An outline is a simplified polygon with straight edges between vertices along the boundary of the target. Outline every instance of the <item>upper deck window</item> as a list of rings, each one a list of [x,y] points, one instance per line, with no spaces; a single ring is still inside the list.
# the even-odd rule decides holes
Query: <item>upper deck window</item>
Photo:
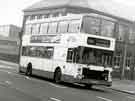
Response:
[[[113,36],[114,30],[115,23],[111,22],[112,21],[102,19],[101,22],[101,35],[104,36],[113,37],[114,35]]]
[[[49,34],[53,34],[57,32],[57,22],[51,22],[53,23],[49,23],[49,28],[48,32]]]
[[[73,33],[76,32],[74,33],[79,32],[80,28],[80,20],[73,20],[71,22],[70,20],[68,31],[69,32]]]
[[[68,21],[60,21],[58,25],[58,33],[66,33],[68,28]]]
[[[39,34],[39,29],[40,25],[38,24],[33,24],[32,27],[32,34]]]
[[[32,25],[31,24],[27,24],[25,27],[25,34],[31,34],[32,30]]]
[[[81,31],[85,33],[91,34],[95,34],[95,35],[99,34],[100,28],[100,19],[94,17],[86,16],[83,18],[82,29]]]
[[[46,34],[48,30],[48,23],[41,23],[40,28],[40,34]]]

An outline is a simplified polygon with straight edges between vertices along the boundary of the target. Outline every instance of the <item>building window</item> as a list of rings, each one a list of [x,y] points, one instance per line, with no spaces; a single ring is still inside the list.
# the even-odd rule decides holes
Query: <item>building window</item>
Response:
[[[135,43],[135,33],[133,32],[133,28],[130,28],[129,37],[129,42],[131,43]]]
[[[120,50],[118,51],[117,49],[117,51],[114,58],[114,64],[115,68],[120,68],[122,60],[122,51]]]

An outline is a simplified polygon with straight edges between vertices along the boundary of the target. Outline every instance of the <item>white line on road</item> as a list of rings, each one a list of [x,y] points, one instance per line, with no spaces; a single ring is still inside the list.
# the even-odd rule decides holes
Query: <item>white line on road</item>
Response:
[[[96,97],[105,101],[112,101],[112,100],[102,97],[98,96],[96,96]]]
[[[14,69],[14,68],[10,66],[0,65],[0,68],[3,68]]]
[[[7,70],[0,70],[0,72],[5,72],[9,74],[12,72],[9,73]]]
[[[127,96],[127,98],[131,99],[135,99],[135,97]]]
[[[6,72],[8,71],[2,70],[0,70],[0,72]]]
[[[0,82],[0,85],[4,85],[4,83],[2,82]]]
[[[61,101],[61,100],[51,97],[50,99],[54,101]]]
[[[11,72],[7,72],[9,74],[13,74]]]
[[[10,72],[6,70],[0,70],[0,72],[4,72],[10,74],[16,74],[11,72]]]
[[[5,81],[6,84],[11,85],[13,83],[10,81]]]
[[[58,88],[66,88],[68,87],[60,86],[52,83],[48,83],[51,85]]]
[[[25,78],[29,80],[31,80],[31,78],[27,76]]]

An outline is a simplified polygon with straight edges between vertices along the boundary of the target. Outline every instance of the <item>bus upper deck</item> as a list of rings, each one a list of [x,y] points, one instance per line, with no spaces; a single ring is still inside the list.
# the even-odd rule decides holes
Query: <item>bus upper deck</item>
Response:
[[[39,20],[26,21],[26,24],[24,34],[40,35],[49,34],[54,34],[75,33],[83,33],[96,35],[108,37],[113,37],[115,28],[115,20],[96,16],[91,15],[87,14],[82,14],[80,15],[71,15],[59,17],[50,18]]]

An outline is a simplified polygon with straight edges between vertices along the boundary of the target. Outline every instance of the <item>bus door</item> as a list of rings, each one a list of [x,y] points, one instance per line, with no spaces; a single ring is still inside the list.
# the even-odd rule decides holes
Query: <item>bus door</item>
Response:
[[[76,55],[75,48],[69,48],[67,54],[67,61],[66,59],[67,63],[67,64],[65,68],[65,74],[67,75],[74,76],[76,72],[75,73],[77,65],[75,62],[76,61],[75,58],[76,60]]]

